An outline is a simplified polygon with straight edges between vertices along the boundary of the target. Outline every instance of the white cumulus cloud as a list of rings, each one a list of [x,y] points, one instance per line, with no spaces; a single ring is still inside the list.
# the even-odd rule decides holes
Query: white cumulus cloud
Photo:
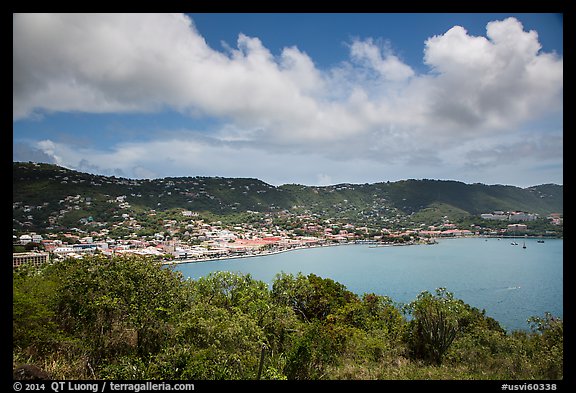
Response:
[[[283,48],[279,56],[274,56],[259,38],[239,34],[235,46],[219,51],[209,47],[188,16],[180,14],[13,14],[13,120],[17,121],[53,112],[126,113],[156,113],[168,108],[193,116],[221,119],[223,126],[209,137],[215,142],[209,146],[194,140],[181,140],[171,147],[183,155],[202,156],[206,150],[221,156],[249,142],[251,151],[260,151],[264,158],[278,153],[321,156],[325,160],[364,159],[376,163],[396,163],[424,162],[436,165],[446,164],[445,156],[459,157],[461,165],[477,157],[484,149],[474,149],[474,142],[498,135],[514,135],[515,145],[503,150],[512,153],[526,151],[515,147],[522,125],[538,117],[562,113],[563,59],[558,54],[542,52],[536,31],[526,31],[519,20],[512,18],[488,23],[485,36],[472,36],[460,25],[425,40],[423,61],[429,68],[429,72],[417,73],[395,53],[387,41],[373,38],[355,39],[349,43],[349,58],[327,69],[319,69],[312,58],[296,46]],[[115,168],[138,168],[137,173],[151,173],[153,166],[152,151],[167,151],[169,146],[160,141],[121,143],[106,152],[84,149],[81,154],[47,139],[36,147],[45,153],[73,166],[83,159],[102,167],[105,162]],[[320,181],[333,175],[319,169]],[[461,153],[462,145],[471,149],[469,154]],[[543,153],[557,150],[539,149]]]
[[[562,107],[563,70],[563,60],[554,54],[541,53],[537,33],[533,31],[525,32],[520,22],[513,17],[500,21],[490,22],[487,26],[487,37],[470,36],[463,27],[455,26],[444,34],[426,40],[424,61],[438,74],[430,82],[428,99],[431,118],[447,125],[452,124],[473,128],[478,126],[500,130],[530,119],[537,115]]]

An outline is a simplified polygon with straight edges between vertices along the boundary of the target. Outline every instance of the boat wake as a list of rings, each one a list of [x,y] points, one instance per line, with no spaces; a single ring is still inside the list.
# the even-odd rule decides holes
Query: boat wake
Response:
[[[509,291],[521,289],[521,287],[519,284],[518,286],[514,286],[502,287],[495,290],[496,292]]]

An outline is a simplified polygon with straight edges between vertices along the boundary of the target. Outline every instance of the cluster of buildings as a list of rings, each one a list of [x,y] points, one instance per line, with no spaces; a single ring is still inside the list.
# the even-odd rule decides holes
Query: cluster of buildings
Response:
[[[36,233],[26,233],[13,237],[14,244],[25,246],[28,252],[13,254],[13,267],[27,262],[37,265],[70,257],[79,258],[87,254],[99,253],[111,257],[125,253],[152,256],[167,262],[193,261],[254,256],[279,252],[300,248],[355,242],[396,243],[413,244],[441,237],[462,237],[482,234],[500,236],[507,233],[517,235],[527,232],[527,225],[523,222],[535,220],[539,215],[521,212],[506,212],[498,211],[480,215],[487,220],[498,220],[511,222],[506,229],[484,233],[478,227],[462,229],[446,220],[441,225],[398,230],[379,229],[375,230],[346,223],[335,224],[328,220],[323,220],[313,215],[283,216],[279,213],[275,216],[262,215],[255,223],[244,223],[237,226],[224,226],[219,222],[206,224],[195,211],[183,210],[176,215],[160,218],[153,209],[147,215],[161,224],[162,231],[146,236],[136,236],[134,232],[129,236],[114,238],[106,227],[90,232],[71,229],[66,233],[41,235]],[[127,214],[121,222],[140,226],[140,222]],[[114,202],[125,203],[124,198],[119,196]],[[283,218],[283,225],[272,217]],[[38,245],[37,250],[32,249],[34,245]],[[554,219],[562,220],[560,215]]]
[[[501,231],[511,235],[525,234],[528,230],[528,226],[520,222],[528,222],[537,220],[540,216],[535,213],[528,213],[520,211],[505,212],[503,211],[495,211],[491,213],[484,213],[480,215],[482,219],[489,220],[515,222],[511,224],[508,224],[505,230]],[[554,225],[563,225],[563,220],[562,215],[558,213],[552,213],[547,218],[550,223]]]
[[[240,227],[232,230],[201,223],[202,230],[198,244],[191,244],[176,237],[167,239],[163,236],[156,236],[149,240],[133,239],[115,239],[95,240],[90,236],[81,237],[70,233],[62,234],[71,242],[55,239],[46,239],[34,233],[25,234],[13,239],[15,243],[23,245],[33,242],[40,245],[41,250],[13,254],[13,268],[26,262],[39,265],[49,260],[53,261],[71,257],[79,258],[87,254],[99,253],[109,256],[130,254],[154,256],[166,262],[195,261],[256,256],[281,252],[295,249],[365,241],[381,243],[385,242],[392,243],[415,244],[420,237],[454,237],[475,235],[471,231],[458,229],[452,224],[447,224],[440,229],[424,230],[383,231],[367,240],[358,235],[358,231],[367,234],[368,228],[356,228],[349,223],[339,229],[327,228],[315,224],[303,225],[303,234],[296,236],[288,230],[275,234],[262,230],[247,231]]]
[[[269,236],[246,239],[236,237],[228,231],[222,231],[222,237],[214,237],[198,245],[191,245],[179,240],[155,240],[145,241],[132,239],[128,240],[120,240],[108,239],[104,241],[94,241],[89,237],[81,238],[79,243],[69,244],[60,240],[45,240],[36,234],[23,235],[15,241],[21,244],[28,244],[33,235],[43,249],[20,253],[13,253],[13,268],[17,267],[25,263],[30,263],[37,266],[47,262],[71,257],[80,258],[87,254],[99,253],[109,256],[128,254],[154,256],[167,262],[172,261],[196,261],[225,258],[263,255],[298,248],[317,246],[326,244],[327,240],[309,236],[301,237],[294,239],[275,236]]]
[[[503,211],[495,211],[491,213],[484,213],[480,215],[482,219],[490,220],[509,221],[517,222],[526,221],[533,221],[539,218],[538,214],[532,213],[528,213],[520,211],[505,212]]]

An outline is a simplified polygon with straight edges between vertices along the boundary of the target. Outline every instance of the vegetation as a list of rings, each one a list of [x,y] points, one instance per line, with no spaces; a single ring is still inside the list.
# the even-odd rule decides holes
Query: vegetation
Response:
[[[441,224],[446,217],[453,222],[465,223],[494,210],[513,211],[517,210],[540,214],[544,222],[547,214],[563,212],[563,187],[559,185],[541,185],[523,189],[511,186],[475,184],[427,179],[369,184],[343,184],[320,187],[291,184],[275,187],[256,179],[234,179],[214,177],[186,177],[140,180],[95,175],[79,172],[48,164],[24,163],[13,163],[13,228],[17,231],[55,232],[77,228],[88,231],[104,228],[116,231],[115,235],[125,236],[133,232],[144,234],[161,229],[161,225],[148,219],[148,214],[180,210],[188,210],[230,224],[246,223],[253,214],[266,214],[276,220],[294,219],[302,215],[375,229],[401,229],[413,224],[434,225]],[[141,230],[117,228],[113,225],[123,221],[123,214],[132,217],[142,225]],[[535,229],[543,233],[555,227],[542,225]],[[480,226],[496,226],[500,223],[483,221]]]
[[[373,294],[355,295],[338,282],[313,275],[279,273],[270,287],[248,275],[220,272],[195,280],[186,280],[177,272],[151,259],[134,256],[108,257],[96,255],[35,268],[26,265],[13,271],[13,366],[32,364],[46,371],[54,379],[133,379],[169,380],[232,379],[550,379],[563,379],[563,321],[548,314],[530,319],[531,331],[505,332],[493,318],[457,299],[445,289],[438,289],[435,293],[423,292],[411,303],[402,305],[385,296]]]

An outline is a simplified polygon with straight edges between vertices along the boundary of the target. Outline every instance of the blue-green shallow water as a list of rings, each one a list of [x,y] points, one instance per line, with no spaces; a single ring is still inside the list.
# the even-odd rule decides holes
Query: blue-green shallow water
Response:
[[[475,307],[486,310],[487,315],[497,319],[508,331],[520,329],[526,330],[530,327],[525,320],[531,316],[543,316],[546,311],[563,318],[563,239],[548,239],[543,243],[537,243],[536,239],[517,239],[519,245],[513,246],[510,239],[483,238],[441,239],[438,244],[396,247],[380,247],[372,248],[366,245],[349,245],[307,249],[260,257],[180,264],[176,267],[185,277],[198,278],[214,271],[231,271],[249,273],[256,279],[270,284],[278,272],[314,274],[337,281],[359,295],[372,292],[389,296],[396,302],[406,303],[412,301],[423,290],[433,291],[439,287],[445,287],[458,298]],[[527,248],[522,248],[524,241]]]

